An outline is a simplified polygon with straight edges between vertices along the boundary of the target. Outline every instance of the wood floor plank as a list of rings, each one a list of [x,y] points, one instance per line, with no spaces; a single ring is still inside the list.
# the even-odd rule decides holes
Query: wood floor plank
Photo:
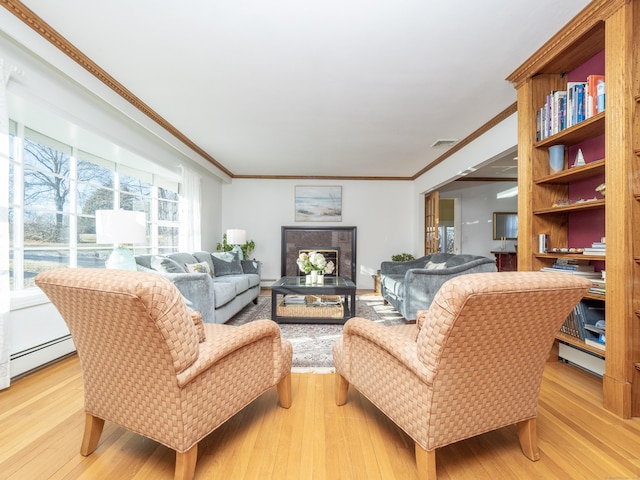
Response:
[[[226,480],[296,480],[417,479],[412,440],[351,386],[346,405],[338,407],[334,404],[333,375],[294,374],[292,378],[293,405],[287,410],[279,407],[275,388],[267,392],[200,442],[195,479]],[[436,455],[438,480],[487,479],[583,479],[638,478],[640,474],[640,419],[623,420],[603,409],[601,380],[574,367],[560,363],[551,363],[546,367],[541,389],[538,423],[538,441],[541,453],[541,461],[531,462],[521,453],[515,428],[511,426],[441,448]],[[120,478],[142,480],[173,479],[175,454],[172,450],[107,422],[96,451],[86,458],[79,454],[84,422],[82,385],[77,357],[71,357],[14,382],[10,388],[0,392],[0,480],[72,480],[86,478]]]

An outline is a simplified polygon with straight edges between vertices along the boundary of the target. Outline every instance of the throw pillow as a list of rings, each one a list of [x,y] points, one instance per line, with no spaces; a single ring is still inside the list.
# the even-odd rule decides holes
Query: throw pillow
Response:
[[[211,271],[208,263],[206,262],[198,262],[200,263],[186,264],[185,265],[187,272],[192,273],[206,273],[210,275],[211,275]]]
[[[240,260],[235,252],[214,252],[211,254],[213,262],[215,275],[219,276],[237,274],[244,274]]]
[[[167,257],[159,256],[154,256],[151,260],[151,266],[154,270],[165,273],[186,273],[185,268],[175,261]]]
[[[425,266],[426,270],[438,270],[445,269],[446,267],[446,262],[440,263],[434,263],[430,261],[429,260]]]

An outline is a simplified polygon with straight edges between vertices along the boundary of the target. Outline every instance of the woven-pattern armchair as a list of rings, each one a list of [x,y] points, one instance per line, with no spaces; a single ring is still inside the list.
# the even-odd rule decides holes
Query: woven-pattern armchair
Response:
[[[336,371],[335,400],[338,406],[346,403],[349,383],[356,388],[414,440],[419,478],[433,480],[436,475],[435,450],[440,447],[515,423],[523,452],[531,461],[539,459],[536,429],[538,398],[543,370],[556,334],[569,313],[591,286],[589,281],[573,275],[538,272],[470,273],[447,281],[437,293],[429,310],[419,312],[417,324],[397,327],[387,327],[359,318],[351,319],[345,324],[343,338],[334,345],[333,354]]]
[[[190,479],[194,477],[198,442],[265,391],[276,385],[281,406],[288,409],[291,404],[291,378],[292,346],[287,340],[281,339],[279,325],[269,320],[259,320],[239,327],[203,323],[198,312],[190,313],[176,287],[164,277],[150,273],[116,270],[82,269],[60,269],[39,274],[35,281],[56,307],[69,327],[81,363],[85,398],[85,432],[81,447],[81,455],[89,455],[96,449],[105,420],[161,443],[176,451],[175,479]]]

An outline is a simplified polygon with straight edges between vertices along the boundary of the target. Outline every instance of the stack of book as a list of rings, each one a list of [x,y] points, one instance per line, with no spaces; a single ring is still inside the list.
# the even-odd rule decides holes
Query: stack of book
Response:
[[[587,247],[583,249],[583,254],[588,255],[596,255],[605,256],[606,254],[606,243],[604,242],[593,242],[591,247]]]
[[[306,305],[306,296],[304,295],[287,295],[284,297],[284,301],[285,305]]]
[[[551,267],[545,267],[540,270],[543,271],[560,273],[578,275],[591,279],[597,279],[601,278],[601,273],[594,271],[594,266],[588,264],[588,260],[580,260],[559,258]]]
[[[589,293],[591,293],[599,295],[605,295],[606,291],[606,283],[604,279],[591,279],[592,284],[590,288]]]
[[[582,300],[569,315],[559,330],[568,335],[578,338],[587,344],[595,347],[601,350],[605,349],[606,338],[605,329],[605,320],[602,318],[604,314],[604,309],[591,305]]]

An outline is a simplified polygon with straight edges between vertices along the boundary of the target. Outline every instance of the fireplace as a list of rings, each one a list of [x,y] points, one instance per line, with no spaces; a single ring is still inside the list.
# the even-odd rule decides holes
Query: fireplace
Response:
[[[281,242],[281,276],[298,276],[302,274],[297,266],[296,261],[301,252],[317,251],[323,253],[326,259],[334,261],[337,275],[356,282],[356,239],[357,227],[293,227],[283,226]]]

